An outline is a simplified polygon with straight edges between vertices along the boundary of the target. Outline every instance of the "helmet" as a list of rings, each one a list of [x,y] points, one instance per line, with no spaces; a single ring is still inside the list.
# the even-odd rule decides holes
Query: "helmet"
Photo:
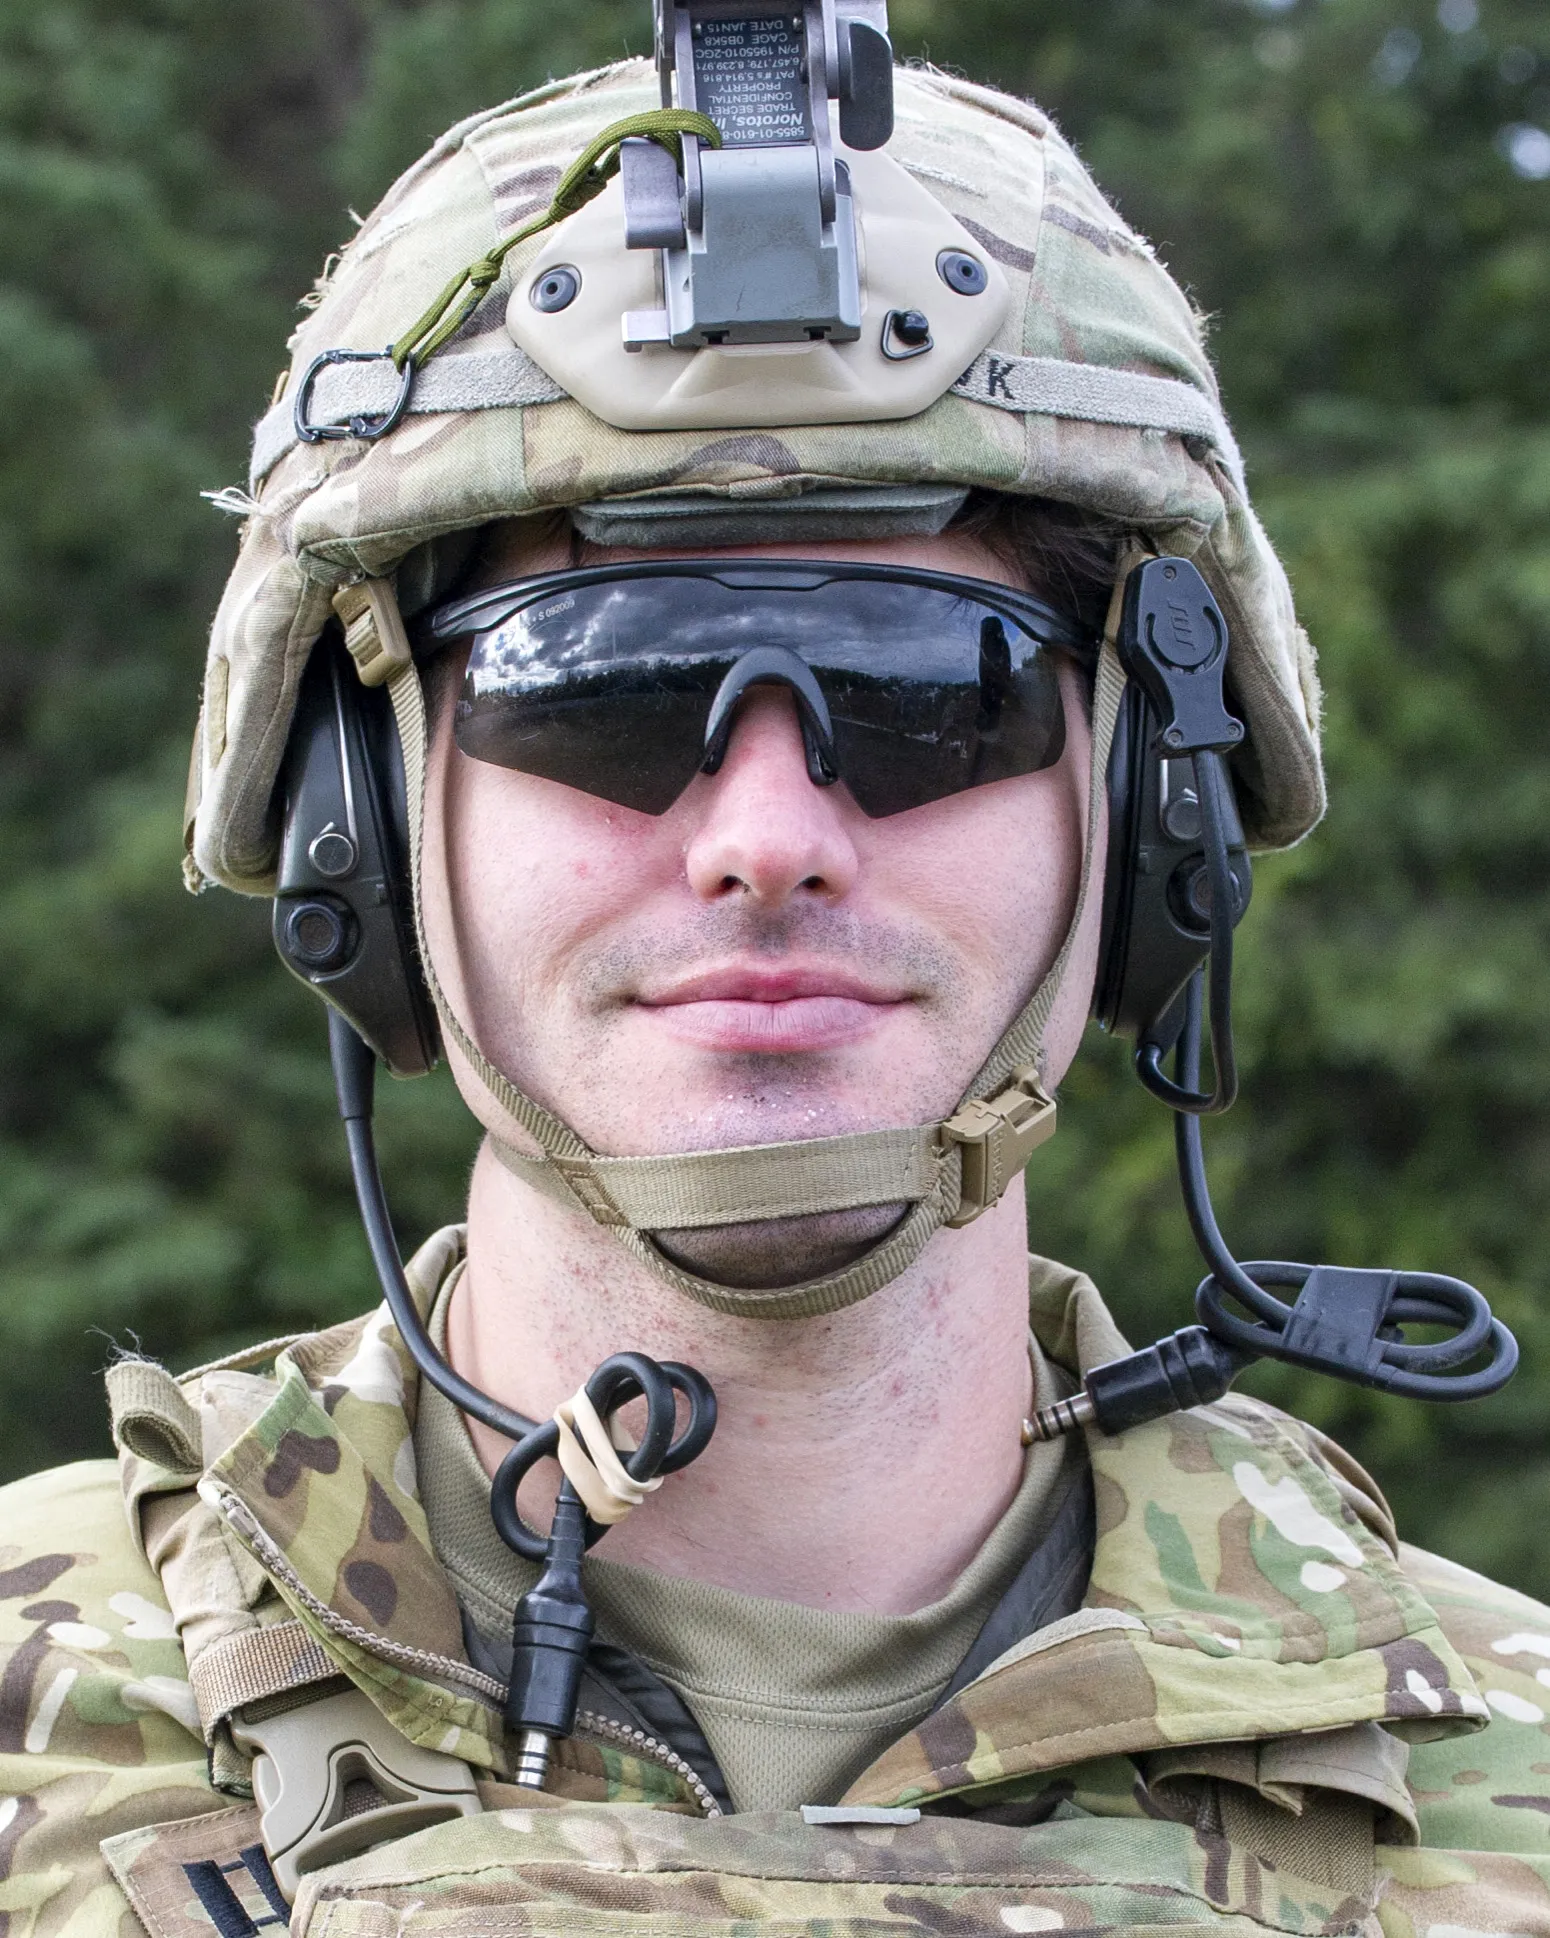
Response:
[[[1028,103],[924,69],[897,71],[895,133],[885,154],[963,230],[1009,290],[993,335],[908,416],[835,422],[832,391],[787,380],[777,410],[748,408],[761,375],[713,389],[708,370],[689,423],[620,428],[577,399],[506,332],[513,291],[525,306],[532,264],[572,253],[565,227],[518,248],[461,334],[422,375],[403,423],[378,442],[297,440],[293,407],[303,374],[318,353],[340,348],[376,353],[401,334],[448,279],[546,202],[560,173],[608,125],[654,101],[649,67],[637,60],[550,86],[457,126],[395,184],[341,254],[291,343],[291,368],[275,405],[258,426],[250,488],[257,501],[211,637],[189,844],[195,877],[261,896],[273,893],[280,835],[275,786],[302,669],[342,585],[397,573],[399,605],[412,613],[450,572],[457,537],[498,518],[629,498],[651,503],[688,494],[729,506],[777,503],[848,487],[932,483],[1051,498],[1110,515],[1155,546],[1197,561],[1231,627],[1229,686],[1250,728],[1233,773],[1249,842],[1270,849],[1297,841],[1323,812],[1313,654],[1295,619],[1286,578],[1248,503],[1240,464],[1190,304],[1147,245],[1114,212],[1048,119]],[[622,228],[622,188],[615,182],[572,223]],[[727,365],[714,347],[680,361]]]
[[[446,592],[490,521],[567,511],[583,531],[622,545],[698,545],[938,530],[970,489],[1055,501],[1098,515],[1128,539],[1127,561],[1151,552],[1192,559],[1227,626],[1227,695],[1246,726],[1231,759],[1242,845],[1285,846],[1305,834],[1323,810],[1313,658],[1281,568],[1251,509],[1194,310],[1150,249],[1109,207],[1060,135],[1034,106],[927,69],[891,69],[892,117],[853,108],[875,41],[858,15],[840,18],[839,140],[810,149],[715,147],[716,128],[662,107],[650,66],[631,61],[544,88],[455,127],[392,188],[333,266],[293,340],[290,368],[257,432],[241,549],[214,624],[190,789],[187,878],[258,895],[299,891],[287,815],[306,790],[281,778],[313,649],[337,620],[364,681],[389,685],[408,775],[402,811],[385,779],[383,825],[406,813],[414,872],[425,716],[402,621]],[[596,1155],[485,1061],[425,970],[441,1019],[491,1093],[545,1154],[502,1153],[520,1174],[610,1225],[651,1268],[712,1307],[779,1317],[838,1308],[898,1275],[936,1230],[990,1204],[1053,1122],[1038,1055],[1064,953],[944,1126],[652,1161]],[[913,1206],[898,1228],[855,1265],[798,1288],[726,1288],[676,1268],[649,1238],[653,1229],[899,1199]],[[805,333],[739,321],[683,231],[786,193],[804,168],[825,213],[812,232],[834,255],[802,299],[821,320]],[[1135,1026],[1171,1003],[1205,945],[1143,1002],[1127,996],[1129,918],[1113,910],[1106,1018]],[[1143,739],[1110,651],[1098,669],[1094,790],[1101,790],[1111,740],[1132,764]],[[304,974],[347,1014],[352,942],[344,918]],[[1109,774],[1119,842],[1134,845],[1146,790]],[[389,1040],[366,1033],[399,1069],[425,1067],[432,1034]],[[367,769],[388,760],[369,722],[358,744]],[[414,982],[413,947],[400,933],[400,968]]]

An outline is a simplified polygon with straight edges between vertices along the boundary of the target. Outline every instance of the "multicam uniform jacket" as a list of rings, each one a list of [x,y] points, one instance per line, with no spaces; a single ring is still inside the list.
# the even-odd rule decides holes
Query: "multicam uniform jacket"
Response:
[[[314,1938],[432,1938],[441,1933],[727,1938],[759,1928],[831,1938],[906,1938],[928,1933],[1359,1933],[1401,1938],[1550,1933],[1550,1610],[1419,1551],[1400,1547],[1369,1482],[1325,1441],[1268,1407],[1237,1397],[1090,1445],[1098,1534],[1084,1607],[1018,1642],[863,1772],[837,1812],[721,1816],[692,1768],[646,1735],[602,1727],[562,1745],[543,1794],[511,1786],[496,1685],[468,1662],[455,1598],[433,1553],[413,1469],[414,1375],[385,1312],[175,1381],[148,1362],[126,1362],[109,1377],[122,1465],[84,1462],[0,1490],[0,1938],[243,1938],[285,1922]],[[230,1725],[309,1688],[353,1685],[403,1737],[471,1765],[483,1808],[309,1873],[289,1911],[262,1850],[249,1770]],[[1033,1325],[1050,1357],[1077,1371],[1123,1349],[1093,1289],[1076,1274],[1036,1270]]]

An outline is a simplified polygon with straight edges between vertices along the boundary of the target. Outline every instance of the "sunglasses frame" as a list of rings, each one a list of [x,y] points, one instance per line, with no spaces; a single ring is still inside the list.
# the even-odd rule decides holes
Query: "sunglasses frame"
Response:
[[[1090,664],[1097,658],[1098,635],[1037,596],[997,582],[920,567],[859,561],[693,557],[642,560],[568,569],[507,582],[439,606],[415,629],[439,644],[488,632],[516,615],[528,604],[560,592],[637,579],[680,577],[715,581],[730,590],[769,591],[812,591],[830,582],[875,582],[910,585],[967,598],[1003,611],[1041,644]]]
[[[363,686],[338,626],[331,626],[315,647],[304,669],[282,782],[284,841],[273,915],[275,946],[289,970],[343,1013],[398,1076],[422,1075],[437,1063],[440,1033],[419,968],[409,902],[408,826],[399,739],[385,686]],[[1205,941],[1174,907],[1172,883],[1202,862],[1201,841],[1167,812],[1176,790],[1158,719],[1138,685],[1127,689],[1109,765],[1108,852],[1099,975],[1092,1011],[1103,1027],[1129,1039],[1162,1029],[1183,983],[1205,954]],[[355,867],[342,876],[319,868],[319,837],[349,826],[352,800],[364,847]],[[328,917],[338,929],[339,948],[326,960],[298,952],[292,930],[304,915]],[[503,591],[502,587],[445,606],[448,617],[480,609]],[[1246,881],[1249,860],[1238,833],[1230,845],[1233,869]],[[988,584],[983,590],[1023,607],[1026,595]],[[410,635],[425,654],[423,618]],[[954,578],[949,582],[981,589],[981,582]],[[927,574],[929,584],[950,575]]]

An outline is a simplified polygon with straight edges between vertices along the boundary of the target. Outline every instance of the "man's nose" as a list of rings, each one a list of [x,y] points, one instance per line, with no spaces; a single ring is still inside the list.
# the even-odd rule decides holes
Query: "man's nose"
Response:
[[[717,774],[700,776],[687,798],[699,814],[685,854],[689,883],[695,894],[707,900],[746,894],[765,907],[778,907],[800,893],[836,901],[848,893],[857,878],[858,857],[846,825],[854,805],[841,787],[819,787],[811,781],[795,699],[787,688],[764,686],[752,688],[740,703],[723,763]]]

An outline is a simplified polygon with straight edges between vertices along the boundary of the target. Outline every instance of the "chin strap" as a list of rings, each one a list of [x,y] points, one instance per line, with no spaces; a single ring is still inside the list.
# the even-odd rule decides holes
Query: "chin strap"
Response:
[[[1129,551],[1120,562],[1095,681],[1086,832],[1077,897],[1064,941],[1048,972],[968,1087],[956,1112],[942,1123],[783,1143],[647,1157],[597,1155],[564,1123],[515,1087],[479,1050],[444,996],[426,944],[421,893],[421,853],[427,750],[424,698],[391,582],[377,577],[341,590],[334,601],[363,684],[388,686],[402,747],[408,812],[412,898],[421,965],[445,1035],[457,1048],[492,1101],[539,1146],[543,1156],[530,1156],[491,1134],[493,1152],[512,1174],[550,1198],[615,1231],[626,1249],[660,1278],[709,1309],[743,1317],[804,1318],[843,1309],[886,1285],[914,1263],[938,1228],[964,1226],[996,1203],[1055,1125],[1056,1105],[1045,1089],[1043,1040],[1085,913],[1095,869],[1109,753],[1125,681],[1114,647],[1124,580],[1137,555]],[[852,1264],[800,1285],[734,1289],[674,1265],[649,1237],[654,1232],[750,1223],[898,1203],[910,1207],[892,1231]]]

